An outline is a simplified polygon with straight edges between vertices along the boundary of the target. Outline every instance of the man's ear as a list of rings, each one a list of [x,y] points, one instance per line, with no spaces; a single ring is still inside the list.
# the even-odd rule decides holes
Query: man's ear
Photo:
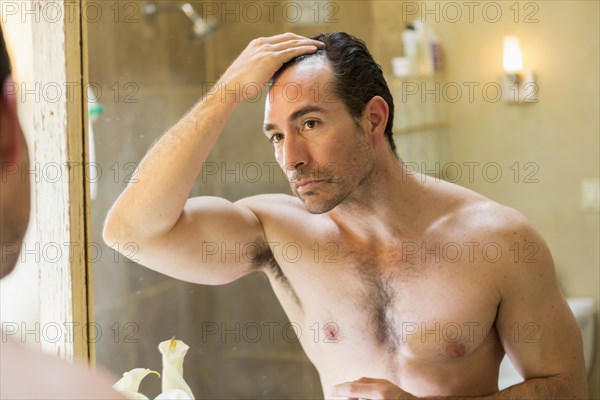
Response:
[[[381,96],[375,96],[366,104],[363,116],[364,119],[367,124],[366,127],[367,131],[365,132],[373,139],[373,144],[377,144],[385,138],[385,131],[389,114],[389,107],[386,101]]]
[[[2,94],[0,97],[0,163],[16,163],[20,149],[20,131],[17,112],[16,96],[14,90],[14,84],[10,75],[9,75],[3,84]]]

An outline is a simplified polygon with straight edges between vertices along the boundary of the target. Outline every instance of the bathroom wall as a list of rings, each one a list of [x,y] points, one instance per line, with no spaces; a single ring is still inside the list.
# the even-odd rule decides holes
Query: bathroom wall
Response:
[[[285,328],[288,321],[264,276],[255,274],[228,285],[216,287],[189,284],[170,279],[127,260],[104,245],[101,235],[103,221],[109,208],[124,188],[132,170],[155,140],[194,104],[252,39],[293,30],[306,35],[322,31],[358,29],[358,34],[369,38],[370,4],[359,1],[344,1],[335,17],[340,23],[314,26],[297,26],[276,12],[272,23],[265,23],[266,15],[256,23],[239,11],[240,2],[209,2],[219,10],[234,10],[221,17],[221,23],[215,34],[198,44],[191,39],[191,22],[180,12],[163,13],[150,20],[142,16],[139,2],[96,2],[103,17],[97,20],[91,10],[88,20],[89,79],[93,87],[101,87],[100,101],[105,111],[94,124],[95,159],[102,176],[97,183],[97,197],[92,202],[92,240],[95,252],[94,275],[94,313],[96,326],[102,331],[95,340],[97,361],[118,375],[134,367],[161,368],[157,344],[174,336],[191,346],[184,365],[184,372],[197,398],[320,398],[321,390],[318,374],[306,357],[291,330]],[[289,186],[273,168],[274,158],[272,148],[261,134],[264,106],[261,102],[240,104],[207,161],[210,166],[199,177],[191,194],[221,196],[233,201],[255,194],[269,192],[289,192]],[[156,395],[160,388],[159,380],[151,376],[142,383],[141,391],[150,396]],[[273,337],[269,336],[269,325],[275,327]],[[191,3],[202,11],[200,2]]]
[[[579,1],[495,2],[486,10],[483,2],[471,12],[460,2],[375,1],[373,5],[374,35],[378,37],[373,53],[389,74],[391,57],[400,55],[400,41],[403,25],[421,13],[426,23],[434,28],[442,42],[445,66],[440,83],[458,85],[463,89],[461,97],[427,86],[439,95],[446,108],[449,133],[450,160],[461,165],[466,162],[480,163],[470,181],[466,165],[458,183],[522,212],[544,236],[552,252],[561,286],[566,296],[587,296],[599,299],[599,213],[581,210],[581,179],[599,177],[599,54],[599,2]],[[538,104],[518,105],[491,101],[496,96],[492,90],[487,96],[481,90],[485,84],[498,82],[502,69],[502,36],[516,33],[521,39],[525,67],[536,72],[539,88]],[[596,335],[595,357],[590,380],[591,398],[599,398],[599,365],[600,335]],[[482,168],[489,163],[498,163],[503,174],[497,182],[491,168],[485,176]],[[470,101],[468,85],[479,84]],[[433,95],[424,95],[428,101],[433,101]],[[495,12],[499,6],[501,14]]]

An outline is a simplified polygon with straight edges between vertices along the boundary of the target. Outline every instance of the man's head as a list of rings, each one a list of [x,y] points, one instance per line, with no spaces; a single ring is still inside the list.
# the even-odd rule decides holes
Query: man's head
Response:
[[[21,244],[29,221],[30,199],[29,179],[21,177],[21,170],[29,167],[29,162],[27,146],[17,115],[17,103],[11,75],[10,63],[1,27],[0,28],[0,180],[0,251],[1,255],[0,266],[0,278],[11,272],[17,260]]]
[[[385,158],[397,159],[396,148],[392,136],[393,114],[394,106],[392,97],[380,67],[373,59],[364,42],[343,32],[327,33],[312,38],[325,43],[325,47],[314,53],[298,57],[285,64],[272,78],[265,113],[265,133],[274,142],[276,159],[288,177],[293,191],[305,204],[311,213],[324,213],[334,208],[359,188],[364,189],[375,169],[376,163]],[[301,186],[313,179],[319,182]]]
[[[389,111],[388,119],[385,129],[385,134],[393,154],[397,157],[395,144],[393,138],[394,103],[392,95],[386,82],[381,68],[375,61],[363,41],[344,32],[321,33],[311,38],[323,42],[326,46],[314,53],[294,58],[277,71],[272,79],[273,83],[289,68],[309,58],[319,57],[327,59],[333,73],[333,79],[329,88],[330,96],[339,99],[353,118],[360,119],[367,104],[373,97],[378,96],[382,97],[388,105]]]

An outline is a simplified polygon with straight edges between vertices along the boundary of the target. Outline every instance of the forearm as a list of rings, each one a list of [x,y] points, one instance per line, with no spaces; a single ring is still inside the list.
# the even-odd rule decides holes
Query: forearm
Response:
[[[196,179],[203,165],[224,127],[237,105],[236,98],[229,93],[226,97],[223,89],[224,83],[218,83],[213,90],[200,101],[175,125],[164,134],[153,146],[141,162],[137,170],[132,176],[131,182],[114,204],[107,217],[103,235],[108,242],[121,240],[125,237],[129,240],[138,240],[144,237],[153,237],[169,231],[175,224],[179,218]]]
[[[559,378],[549,377],[547,378],[534,378],[487,396],[475,397],[477,399],[503,400],[518,399],[538,399],[542,400],[553,399],[582,399],[587,398],[587,388],[578,386],[574,381],[566,381]],[[474,397],[463,398],[455,397],[444,397],[445,400],[473,400]]]
[[[529,379],[522,383],[488,395],[463,397],[455,396],[418,397],[407,392],[388,380],[382,379],[363,377],[354,381],[345,382],[333,386],[330,395],[336,397],[375,399],[438,400],[459,400],[488,399],[492,400],[529,399],[588,399],[588,392],[585,374],[580,371],[575,371],[567,375],[565,374],[542,378],[535,378]]]

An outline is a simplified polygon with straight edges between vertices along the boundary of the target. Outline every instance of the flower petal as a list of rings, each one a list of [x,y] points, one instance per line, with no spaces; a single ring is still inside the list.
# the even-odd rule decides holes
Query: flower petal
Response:
[[[182,390],[178,389],[172,389],[164,392],[155,398],[155,400],[194,400],[194,398],[192,397],[186,392]]]
[[[139,393],[138,393],[140,384],[143,379],[148,375],[153,373],[159,376],[161,375],[157,372],[149,369],[141,368],[136,368],[124,373],[122,378],[113,385],[113,388],[124,395],[130,399],[148,399],[147,397]]]
[[[120,392],[126,399],[131,400],[148,400],[150,399],[146,396],[140,393],[136,392],[122,391],[124,392]]]
[[[174,389],[183,391],[187,395],[186,399],[194,399],[192,392],[183,377],[183,363],[185,355],[189,348],[185,343],[179,340],[172,339],[170,340],[164,341],[159,344],[159,350],[162,355],[163,368],[162,381],[162,389],[164,393]]]

